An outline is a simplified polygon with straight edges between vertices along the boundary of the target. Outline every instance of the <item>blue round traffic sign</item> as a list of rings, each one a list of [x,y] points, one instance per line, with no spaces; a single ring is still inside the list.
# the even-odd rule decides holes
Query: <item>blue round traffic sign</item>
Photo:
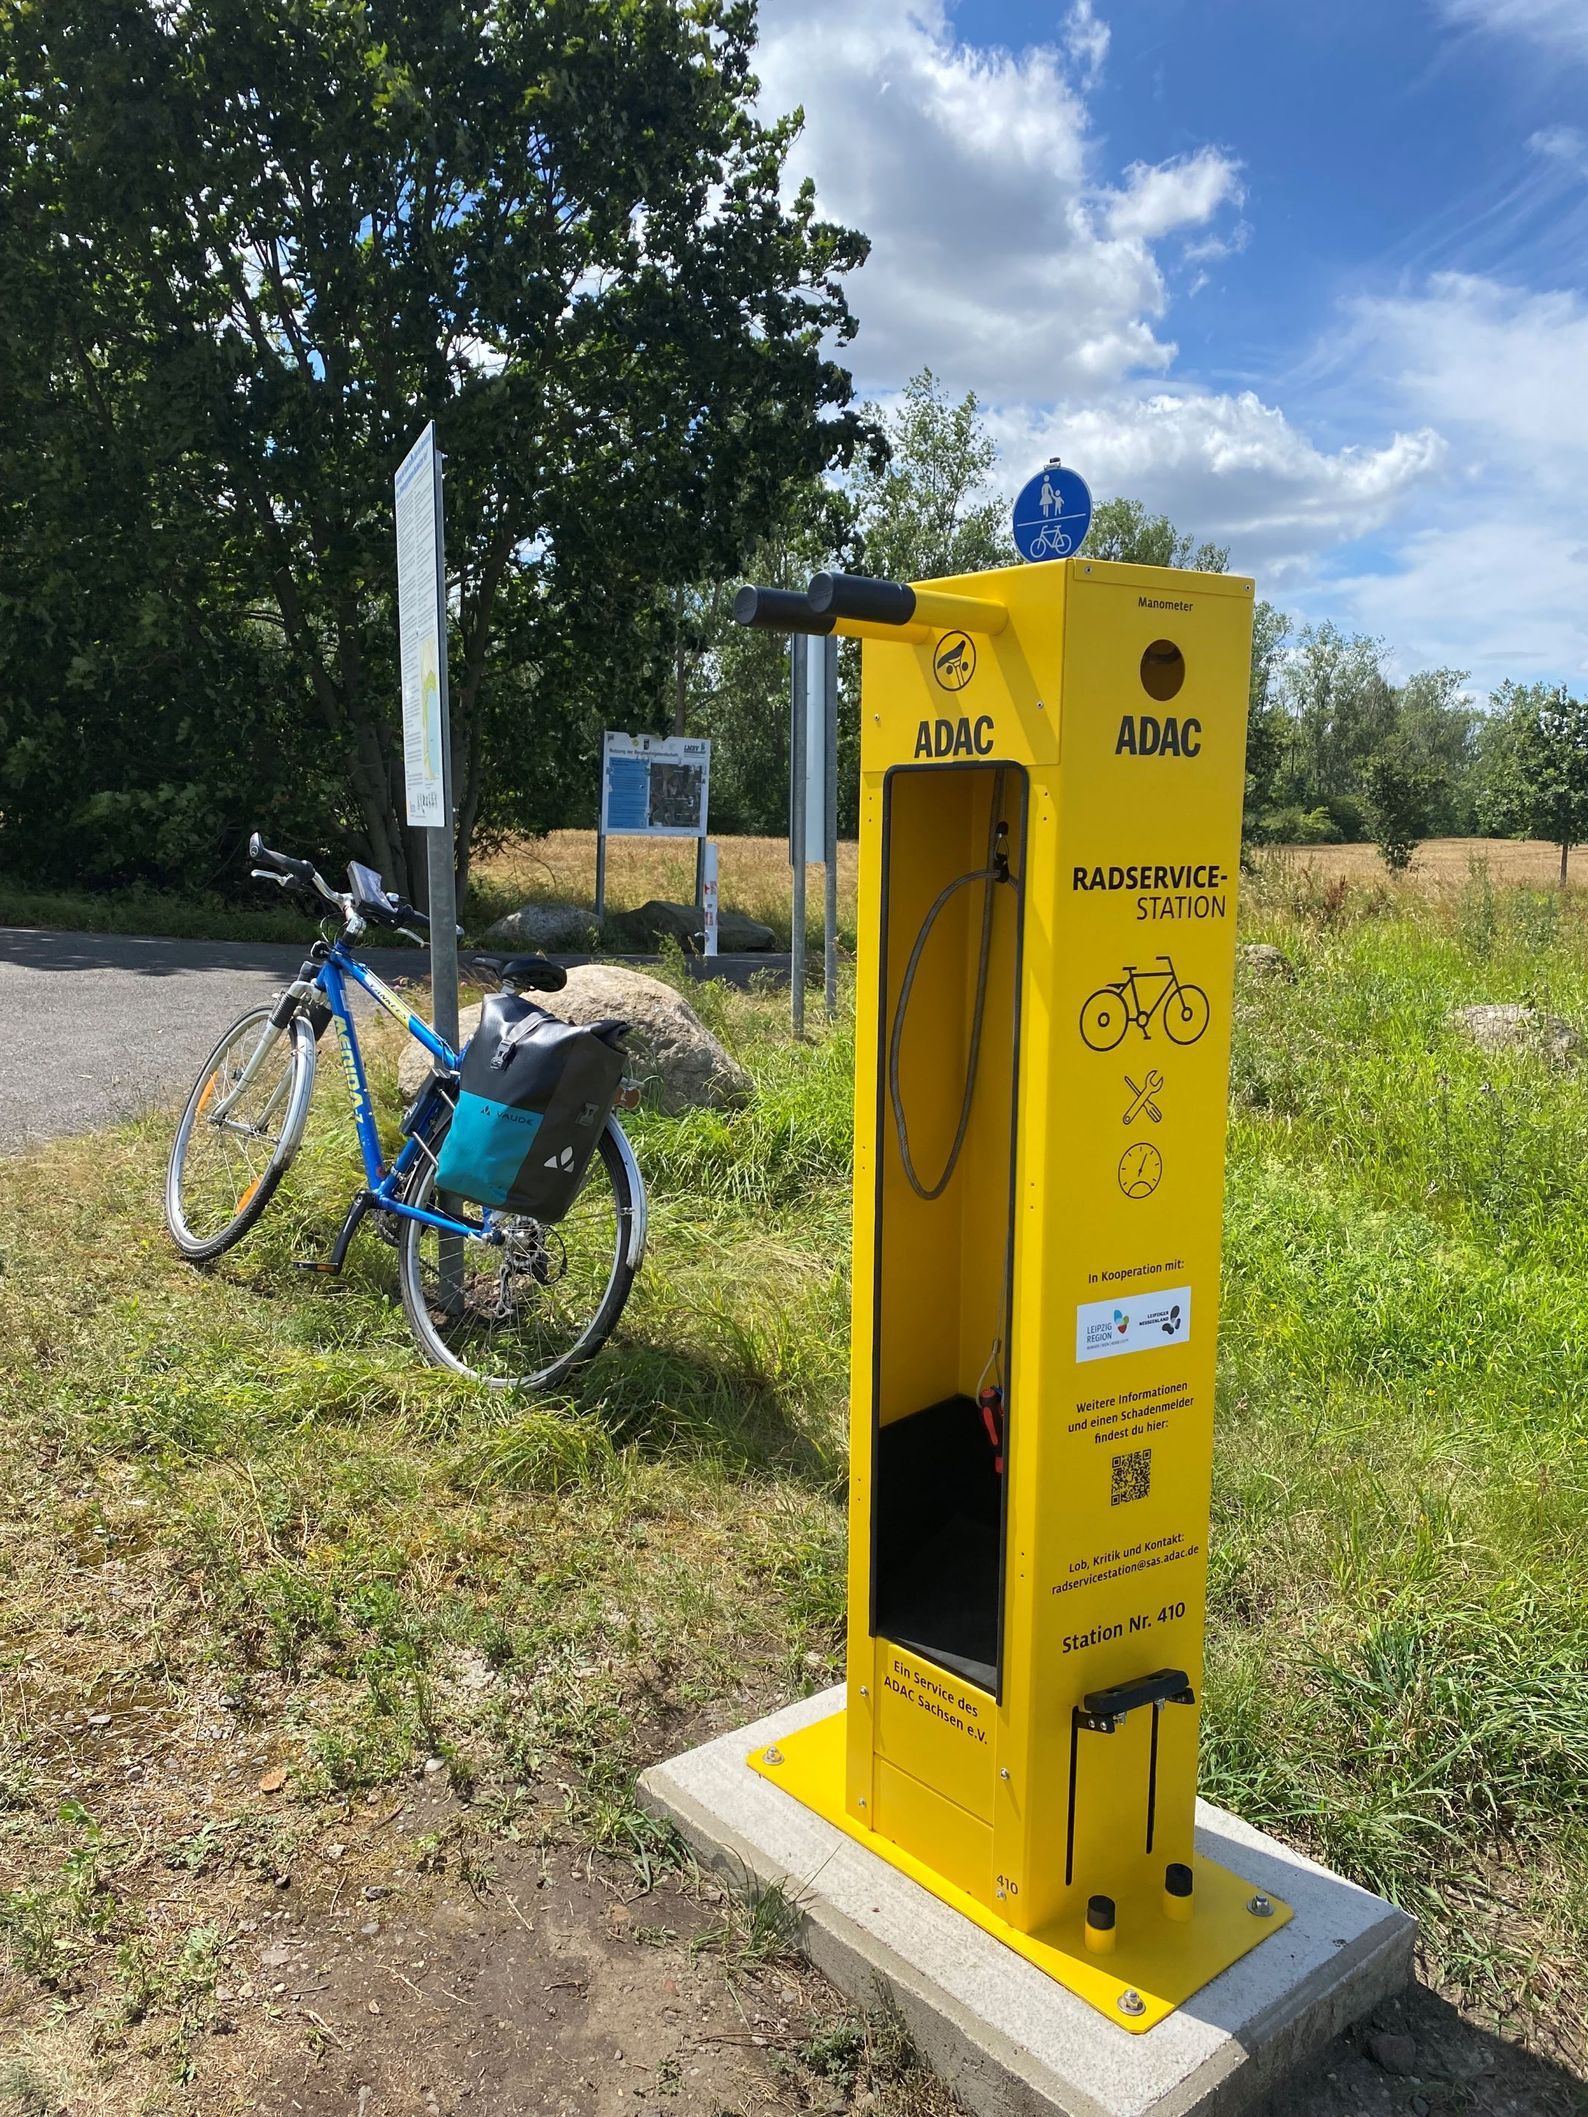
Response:
[[[1089,529],[1093,504],[1088,486],[1077,473],[1052,462],[1024,484],[1014,503],[1012,525],[1014,542],[1022,557],[1031,561],[1063,558],[1077,552]]]

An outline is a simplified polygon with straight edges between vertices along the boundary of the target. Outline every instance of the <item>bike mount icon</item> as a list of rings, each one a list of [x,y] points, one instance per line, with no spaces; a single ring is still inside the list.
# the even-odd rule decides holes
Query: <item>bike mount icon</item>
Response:
[[[1210,1018],[1210,1002],[1201,987],[1181,981],[1168,954],[1155,959],[1162,968],[1140,968],[1127,964],[1120,982],[1107,984],[1088,996],[1080,1009],[1079,1026],[1083,1041],[1094,1051],[1107,1052],[1117,1048],[1132,1025],[1140,1031],[1144,1041],[1150,1040],[1149,1025],[1157,1015],[1171,1041],[1184,1047],[1196,1043],[1205,1032]]]

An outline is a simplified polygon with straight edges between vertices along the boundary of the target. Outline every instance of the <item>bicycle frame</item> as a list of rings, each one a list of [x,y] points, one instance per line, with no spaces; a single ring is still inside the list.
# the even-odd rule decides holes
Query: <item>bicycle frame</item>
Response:
[[[346,986],[350,977],[448,1072],[456,1073],[462,1058],[339,940],[319,944],[294,982],[279,996],[267,1033],[261,1037],[217,1114],[220,1118],[256,1076],[267,1054],[312,993],[319,993],[334,1023],[367,1186],[355,1199],[334,1248],[331,1269],[337,1269],[360,1220],[369,1209],[381,1210],[458,1235],[494,1240],[491,1210],[483,1207],[479,1221],[437,1213],[405,1203],[399,1195],[421,1152],[440,1087],[433,1081],[413,1113],[412,1127],[392,1164],[385,1164]],[[645,1189],[632,1146],[614,1116],[606,1122],[625,1167],[633,1201],[626,1238],[629,1264],[637,1271],[643,1259],[649,1232]]]
[[[403,1203],[398,1195],[421,1152],[430,1104],[440,1095],[434,1084],[415,1116],[415,1122],[395,1160],[386,1166],[375,1120],[356,1029],[348,1000],[346,978],[351,977],[447,1070],[456,1072],[461,1058],[428,1024],[408,1009],[396,993],[337,941],[332,943],[313,983],[330,1009],[353,1111],[354,1122],[368,1189],[368,1205],[460,1235],[488,1235],[490,1214],[483,1210],[480,1221],[440,1214]]]

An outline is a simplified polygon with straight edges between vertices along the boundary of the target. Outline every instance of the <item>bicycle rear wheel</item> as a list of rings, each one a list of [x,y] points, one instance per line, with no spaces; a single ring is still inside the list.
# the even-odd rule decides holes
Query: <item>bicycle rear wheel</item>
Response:
[[[555,1224],[493,1212],[490,1223],[501,1242],[448,1235],[428,1224],[404,1218],[399,1251],[399,1284],[404,1307],[416,1341],[428,1361],[498,1388],[549,1389],[599,1350],[618,1321],[632,1285],[631,1236],[637,1204],[623,1155],[610,1127],[604,1131],[583,1183],[567,1214]],[[443,1134],[435,1134],[406,1191],[403,1203],[435,1211],[435,1159]]]
[[[272,1027],[270,1005],[247,1012],[227,1031],[203,1067],[187,1100],[173,1143],[166,1177],[165,1208],[168,1227],[181,1252],[195,1263],[212,1259],[236,1243],[258,1221],[296,1152],[305,1127],[315,1074],[315,1041],[309,1023],[299,1014],[283,1032]],[[245,1088],[238,1085],[257,1051],[259,1067]]]

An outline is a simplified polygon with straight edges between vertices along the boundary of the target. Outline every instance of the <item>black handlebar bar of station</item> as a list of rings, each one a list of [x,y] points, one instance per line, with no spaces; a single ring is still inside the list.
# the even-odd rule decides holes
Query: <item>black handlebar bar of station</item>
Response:
[[[879,578],[824,572],[813,576],[806,595],[809,606],[814,613],[835,620],[842,618],[884,625],[901,626],[914,622],[917,598],[914,588]]]
[[[955,628],[991,636],[1002,630],[1009,616],[1006,605],[929,587],[921,589],[877,578],[825,572],[813,576],[805,593],[747,585],[736,592],[732,614],[738,623],[747,627],[822,637],[835,632],[852,637],[921,643],[933,628]]]
[[[834,627],[835,617],[818,615],[812,607],[808,596],[799,592],[747,584],[739,588],[734,598],[733,615],[736,622],[745,627],[819,636],[829,635]]]

